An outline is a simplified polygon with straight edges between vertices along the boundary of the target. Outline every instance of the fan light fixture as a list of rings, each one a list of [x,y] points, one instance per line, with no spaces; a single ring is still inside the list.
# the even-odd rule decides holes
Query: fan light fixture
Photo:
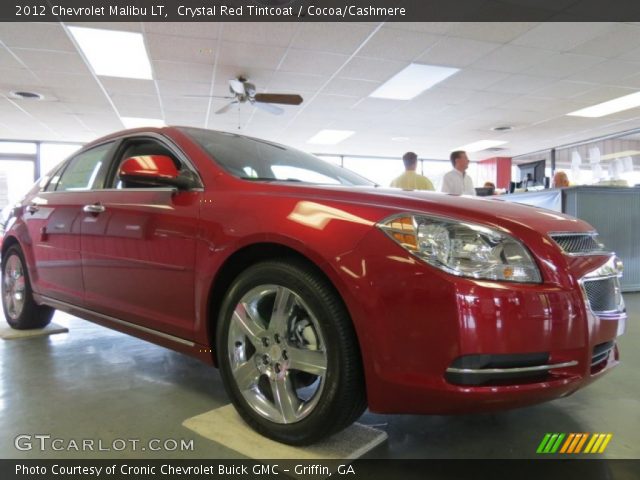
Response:
[[[507,143],[506,141],[488,140],[481,140],[453,149],[456,150],[462,150],[470,153],[485,150],[499,146]]]
[[[399,100],[410,100],[459,71],[457,68],[445,67],[412,63],[379,87],[372,93],[369,96],[373,98],[379,98]]]
[[[306,142],[310,144],[327,145],[333,145],[337,144],[353,135],[356,132],[347,130],[336,130],[326,129],[320,131]]]
[[[69,30],[96,75],[127,78],[153,80],[150,62],[146,50],[142,34],[138,33],[69,26]]]
[[[592,118],[596,118],[601,117],[640,106],[640,92],[635,93],[624,96],[576,111],[566,114],[569,116],[576,116]]]

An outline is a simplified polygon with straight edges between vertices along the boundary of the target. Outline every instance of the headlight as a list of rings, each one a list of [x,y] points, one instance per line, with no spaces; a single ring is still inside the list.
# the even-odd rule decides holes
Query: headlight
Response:
[[[541,283],[541,275],[527,248],[514,238],[504,233],[484,226],[435,217],[420,215],[403,214],[389,218],[377,225],[404,248],[419,258],[431,265],[454,275],[473,278],[529,283]]]

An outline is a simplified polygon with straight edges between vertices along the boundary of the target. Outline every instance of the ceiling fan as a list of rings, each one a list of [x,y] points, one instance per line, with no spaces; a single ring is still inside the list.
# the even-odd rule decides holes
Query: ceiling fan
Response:
[[[232,100],[214,113],[216,114],[222,114],[230,110],[233,106],[248,102],[256,107],[273,114],[280,115],[285,110],[273,104],[294,105],[299,105],[303,102],[303,98],[297,94],[263,93],[256,93],[256,86],[243,77],[229,80],[229,91],[234,96],[221,97]]]

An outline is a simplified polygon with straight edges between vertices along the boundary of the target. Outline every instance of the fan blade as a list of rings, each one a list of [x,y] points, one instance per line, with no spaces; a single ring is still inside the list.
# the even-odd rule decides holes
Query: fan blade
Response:
[[[230,102],[215,112],[215,114],[222,114],[226,112],[233,106],[239,103],[237,100],[235,100]]]
[[[295,94],[267,94],[264,93],[260,94],[255,94],[255,102],[268,103],[272,103],[290,105],[299,105],[303,102],[303,98],[299,95]]]
[[[244,95],[246,94],[245,90],[244,83],[239,80],[235,79],[231,79],[233,80],[229,80],[229,85],[232,91],[240,95]]]
[[[280,115],[284,113],[283,109],[274,105],[267,103],[258,102],[253,103],[253,105],[258,108],[265,111],[276,115]]]

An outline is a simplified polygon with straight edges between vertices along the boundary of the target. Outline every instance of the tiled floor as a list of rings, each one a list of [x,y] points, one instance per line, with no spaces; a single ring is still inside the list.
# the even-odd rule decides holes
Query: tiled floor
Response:
[[[239,456],[236,452],[198,436],[181,425],[184,420],[228,403],[217,371],[188,357],[57,312],[54,322],[69,326],[69,333],[40,338],[0,341],[0,458],[126,457],[131,458],[226,458]],[[360,421],[388,431],[389,440],[369,455],[376,458],[534,458],[536,448],[545,432],[611,432],[613,438],[606,452],[607,458],[640,458],[640,294],[630,294],[625,296],[630,314],[627,332],[619,341],[622,357],[621,366],[601,380],[569,397],[538,406],[495,414],[451,417],[365,414]],[[57,446],[66,446],[71,439],[80,442],[85,439],[103,442],[103,448],[112,447],[114,438],[128,442],[124,451],[96,451],[89,453],[71,451],[22,451],[15,448],[15,438],[22,434],[43,434],[64,440]],[[170,440],[193,442],[193,451],[159,451],[141,450],[151,439]],[[131,449],[131,439],[139,439],[138,450]]]

